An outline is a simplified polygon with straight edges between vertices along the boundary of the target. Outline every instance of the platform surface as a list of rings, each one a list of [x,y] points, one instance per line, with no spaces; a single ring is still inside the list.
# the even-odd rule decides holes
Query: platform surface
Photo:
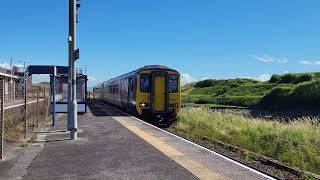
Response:
[[[238,165],[220,156],[147,124],[133,117],[129,116],[114,109],[93,101],[89,103],[89,110],[87,115],[82,115],[78,117],[79,125],[78,141],[68,140],[69,135],[65,133],[55,134],[49,135],[43,149],[32,162],[23,179],[133,179],[180,179],[184,180],[191,179],[266,179],[268,178],[253,171]],[[62,116],[57,123],[57,127],[51,130],[66,129],[66,116]]]

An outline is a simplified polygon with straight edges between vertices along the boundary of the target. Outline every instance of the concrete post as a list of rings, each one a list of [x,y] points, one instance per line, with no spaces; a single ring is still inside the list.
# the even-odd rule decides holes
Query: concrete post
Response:
[[[57,73],[55,65],[54,68],[54,72],[52,78],[52,96],[53,100],[52,109],[52,127],[55,127],[56,113],[56,95],[55,97],[56,93],[56,77]]]
[[[71,92],[71,98],[72,99],[68,98],[68,106],[69,106],[68,110],[69,110],[68,114],[68,118],[70,118],[69,122],[71,125],[71,131],[70,136],[71,134],[71,139],[77,139],[77,111],[76,90],[76,75],[75,56],[76,36],[76,10],[77,12],[76,0],[69,0],[69,35],[68,39],[69,47],[69,72],[70,76],[68,76],[68,85],[72,88],[68,88],[72,90],[68,94],[69,96]]]
[[[39,102],[39,88],[40,88],[38,85],[37,90],[37,130],[39,127],[39,109],[40,111]]]
[[[44,106],[43,104],[44,108],[43,117],[43,122],[47,121],[46,120],[46,116],[47,114],[45,110],[46,110],[45,106],[47,105],[46,100],[46,87],[44,87],[44,97],[43,95],[44,99]]]

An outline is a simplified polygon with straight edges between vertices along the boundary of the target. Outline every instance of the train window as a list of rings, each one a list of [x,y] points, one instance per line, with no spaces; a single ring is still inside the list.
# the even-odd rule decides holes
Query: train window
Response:
[[[150,92],[151,88],[151,78],[150,74],[141,74],[140,77],[140,88],[141,92],[147,93]]]
[[[176,75],[169,75],[168,80],[168,88],[170,93],[177,93],[178,91],[178,76]]]

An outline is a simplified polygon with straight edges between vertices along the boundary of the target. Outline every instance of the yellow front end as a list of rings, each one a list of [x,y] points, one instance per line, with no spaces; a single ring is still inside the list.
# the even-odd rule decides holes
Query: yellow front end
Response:
[[[170,116],[175,118],[177,114],[180,110],[181,104],[181,97],[180,78],[179,74],[175,71],[169,70],[158,70],[155,75],[154,70],[144,70],[139,73],[137,77],[136,107],[137,111],[139,115],[143,115],[145,113],[149,113],[153,115],[158,114],[156,115]]]

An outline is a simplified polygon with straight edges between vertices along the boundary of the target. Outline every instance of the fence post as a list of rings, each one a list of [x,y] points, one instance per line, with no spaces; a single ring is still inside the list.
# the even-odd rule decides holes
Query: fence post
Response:
[[[46,120],[46,107],[45,109],[46,105],[46,87],[44,86],[43,92],[44,90],[43,96],[44,100],[43,101],[43,108],[44,106],[43,113],[43,118],[44,116],[43,121],[44,123]]]
[[[24,125],[25,126],[24,129],[25,130],[24,137],[26,140],[27,136],[27,126],[28,128],[27,119],[27,82],[25,79],[24,82],[25,80],[24,84],[25,82],[24,86],[25,84],[24,91],[24,111],[25,109],[24,116],[24,122],[25,120]]]
[[[41,87],[37,86],[37,130],[39,127],[39,88]]]
[[[4,157],[4,143],[3,141],[5,128],[4,125],[4,79],[3,76],[0,80],[0,142],[1,140],[0,145],[0,159],[3,159]]]

